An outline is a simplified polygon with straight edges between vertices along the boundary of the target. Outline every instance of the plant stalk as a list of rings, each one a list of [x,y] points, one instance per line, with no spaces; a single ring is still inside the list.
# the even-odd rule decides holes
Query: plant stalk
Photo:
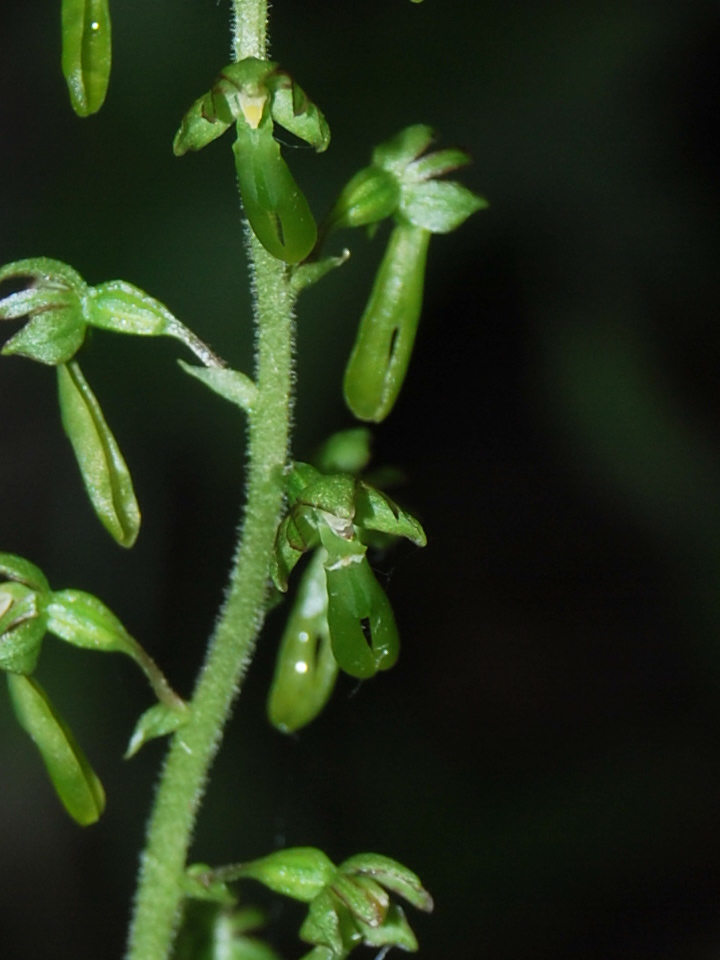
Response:
[[[283,502],[283,473],[287,458],[292,395],[292,356],[294,295],[289,281],[287,267],[264,250],[248,229],[256,332],[256,366],[257,400],[250,415],[248,485],[246,506],[229,587],[191,702],[189,721],[174,735],[157,791],[142,861],[126,960],[168,960],[181,915],[184,871],[196,817],[205,789],[209,769],[217,751],[233,701],[238,694],[264,618],[269,565]],[[234,0],[233,47],[236,60],[249,56],[266,57],[267,0]]]

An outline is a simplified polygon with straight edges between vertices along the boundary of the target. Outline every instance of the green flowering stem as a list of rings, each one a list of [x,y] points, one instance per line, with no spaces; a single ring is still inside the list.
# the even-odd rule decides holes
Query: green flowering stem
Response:
[[[219,745],[220,735],[247,668],[263,616],[269,565],[283,497],[282,471],[286,460],[290,401],[292,321],[293,298],[290,294],[285,265],[273,258],[253,238],[251,247],[255,276],[258,335],[257,373],[258,399],[250,419],[248,496],[241,536],[226,601],[210,644],[209,652],[190,704],[190,718],[174,737],[158,789],[143,856],[134,920],[132,925],[128,960],[165,960],[169,954],[183,897],[182,882],[189,843],[210,766]]]
[[[255,298],[254,316],[257,327],[256,379],[257,399],[249,418],[249,467],[248,492],[240,538],[227,593],[190,706],[189,720],[174,736],[157,792],[143,857],[127,956],[128,960],[165,960],[169,956],[180,916],[187,853],[208,774],[235,696],[239,692],[263,618],[270,560],[283,499],[283,469],[286,464],[291,401],[293,314],[294,299],[286,265],[270,256],[252,236],[249,241]],[[234,56],[265,56],[267,0],[234,0]]]

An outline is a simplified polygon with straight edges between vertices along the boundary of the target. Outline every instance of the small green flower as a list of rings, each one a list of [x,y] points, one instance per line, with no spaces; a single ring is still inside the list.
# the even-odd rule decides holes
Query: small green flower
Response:
[[[251,57],[225,67],[211,89],[194,103],[183,119],[173,145],[175,154],[180,156],[191,150],[199,150],[220,136],[235,122],[236,140],[233,146],[238,181],[245,211],[252,230],[262,245],[276,258],[294,264],[303,260],[311,253],[317,238],[317,228],[306,199],[296,183],[273,135],[275,122],[311,145],[318,151],[324,151],[329,144],[330,132],[323,115],[288,74],[280,69],[277,63]]]
[[[314,848],[289,848],[248,863],[227,866],[205,873],[204,884],[227,883],[243,879],[257,880],[273,891],[308,904],[308,913],[299,931],[300,939],[313,947],[303,960],[344,960],[353,949],[362,944],[373,947],[397,947],[409,951],[417,951],[418,944],[401,908],[390,901],[390,893],[398,894],[419,909],[430,912],[434,902],[415,874],[395,860],[378,854],[363,854],[352,857],[336,868],[321,850]],[[204,871],[196,866],[188,869],[195,879],[202,878]]]
[[[321,236],[339,228],[367,226],[374,230],[383,219],[393,218],[394,226],[361,321],[344,377],[344,395],[349,408],[361,420],[380,422],[390,413],[402,387],[410,360],[422,306],[426,259],[431,234],[451,232],[473,213],[485,207],[486,202],[459,183],[438,178],[469,163],[469,156],[459,149],[447,149],[432,153],[426,152],[433,140],[433,129],[424,125],[413,125],[373,150],[371,165],[358,172],[347,184],[321,228]]]

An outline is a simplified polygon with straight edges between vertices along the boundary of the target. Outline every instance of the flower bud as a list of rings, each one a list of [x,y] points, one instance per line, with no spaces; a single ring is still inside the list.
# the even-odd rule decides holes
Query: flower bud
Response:
[[[67,83],[73,110],[82,118],[98,112],[104,102],[108,87],[111,65],[111,27],[108,0],[62,0],[62,69]]]
[[[370,430],[365,427],[358,427],[336,432],[325,441],[314,458],[315,465],[323,474],[340,473],[349,474],[354,476],[360,474],[367,466],[371,458],[370,444],[372,439]]]
[[[281,640],[268,701],[268,715],[272,724],[284,733],[293,732],[305,726],[315,718],[325,705],[331,694],[337,677],[338,667],[332,652],[327,617],[328,598],[324,565],[325,551],[319,548],[314,554],[301,579]]]

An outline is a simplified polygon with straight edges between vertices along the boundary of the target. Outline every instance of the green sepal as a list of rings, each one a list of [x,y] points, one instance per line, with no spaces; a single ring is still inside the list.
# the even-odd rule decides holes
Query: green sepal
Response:
[[[337,677],[338,667],[332,652],[327,617],[327,590],[324,566],[325,550],[317,549],[301,579],[279,646],[274,674],[268,698],[268,714],[271,724],[284,733],[294,732],[310,723],[321,711],[330,697]]]
[[[35,565],[23,558],[13,554],[0,552],[0,575],[10,580],[25,584],[40,593],[49,593],[50,586],[43,572]]]
[[[257,387],[250,377],[241,372],[222,367],[201,367],[178,360],[179,365],[188,374],[203,383],[214,392],[250,414],[256,401],[257,395]]]
[[[402,198],[399,209],[401,214],[409,223],[435,234],[448,233],[460,226],[470,215],[488,206],[488,202],[457,182],[432,180],[405,187],[402,192]]]
[[[339,865],[338,870],[341,874],[349,876],[364,876],[375,880],[388,890],[402,897],[418,909],[425,912],[431,912],[434,906],[432,898],[415,873],[397,861],[381,854],[366,853],[352,856]]]
[[[135,543],[140,527],[140,513],[129,472],[116,441],[105,420],[98,402],[91,390],[76,361],[58,366],[58,391],[63,427],[73,447],[87,493],[98,517],[111,535],[122,546],[129,548]]]
[[[366,307],[361,319],[356,339],[346,370],[343,383],[345,399],[352,412],[361,420],[380,422],[390,413],[403,384],[413,347],[422,306],[425,266],[430,232],[414,226],[397,224],[392,231]]]
[[[275,587],[284,594],[287,590],[289,576],[303,554],[319,544],[318,526],[311,510],[291,510],[279,526],[276,537],[274,554],[271,560],[270,575]]]
[[[427,543],[426,535],[420,523],[410,514],[397,505],[390,497],[363,481],[357,481],[355,498],[355,523],[358,528],[377,531],[408,539],[419,547],[424,547]]]
[[[25,277],[32,279],[34,288],[52,290],[72,289],[81,296],[88,289],[85,281],[73,268],[62,262],[49,258],[39,257],[14,261],[4,265],[0,270],[0,282],[10,279]]]
[[[237,902],[237,898],[223,881],[216,879],[209,865],[202,863],[195,863],[186,868],[182,883],[183,891],[186,897],[196,900],[205,901],[231,906]]]
[[[365,556],[365,546],[358,541],[345,541],[320,527],[321,537],[328,554],[325,564],[328,593],[328,625],[330,630],[333,654],[341,669],[352,676],[362,679],[373,677],[378,670],[390,669],[396,661],[399,651],[399,639],[393,611],[385,593],[375,577]]]
[[[287,593],[289,578],[294,568],[301,558],[304,551],[293,547],[287,539],[287,529],[290,522],[289,515],[281,522],[277,532],[274,550],[270,565],[270,577],[275,588],[282,593]]]
[[[197,151],[203,148],[226,132],[232,124],[232,119],[225,122],[218,119],[212,108],[212,91],[197,99],[183,117],[180,126],[173,140],[173,151],[176,156],[181,156],[190,151]]]
[[[376,166],[368,166],[357,172],[345,186],[323,225],[323,233],[338,229],[360,227],[376,224],[395,213],[400,203],[400,187],[397,177],[391,173]]]
[[[354,918],[372,927],[377,927],[382,923],[387,913],[390,901],[388,895],[379,884],[366,877],[355,877],[344,875],[339,872],[332,883],[332,890],[341,901],[350,911]]]
[[[174,733],[188,722],[190,715],[189,706],[178,703],[175,707],[165,703],[157,703],[144,712],[137,721],[123,759],[129,759],[136,755],[145,744],[154,739]]]
[[[322,511],[328,523],[341,535],[346,535],[349,522],[353,519],[355,512],[355,481],[353,477],[341,474],[322,474],[316,470],[316,477],[306,484],[297,497],[296,503]]]
[[[421,124],[416,124],[403,129],[397,134],[374,149],[372,155],[372,165],[392,173],[401,180],[406,167],[424,153],[434,140],[434,132],[431,126]]]
[[[296,502],[306,488],[312,483],[321,477],[320,471],[311,464],[301,461],[293,461],[290,465],[290,467],[286,474],[286,491],[288,500],[292,505]]]
[[[321,446],[317,451],[313,459],[314,465],[323,473],[341,473],[357,476],[367,467],[371,459],[371,447],[372,435],[370,430],[366,427],[355,427],[332,434]]]
[[[95,327],[119,333],[146,336],[174,335],[178,321],[174,316],[162,303],[135,286],[122,280],[116,280],[103,283],[90,289],[88,299],[89,309],[88,322]]]
[[[30,287],[12,294],[0,301],[0,320],[12,320],[38,313],[54,310],[61,310],[71,305],[73,301],[68,291],[60,288]]]
[[[0,670],[8,671],[19,674],[31,674],[35,669],[41,650],[42,642],[46,632],[45,596],[24,583],[14,580],[0,584]]]
[[[270,109],[273,119],[288,131],[309,144],[318,152],[323,152],[328,148],[330,141],[330,129],[321,111],[307,96],[290,75],[278,70],[274,78],[274,93],[271,100]]]
[[[106,97],[111,67],[111,27],[108,0],[62,0],[62,68],[68,88],[72,107],[76,114],[83,117],[96,113],[101,107]]]
[[[348,955],[354,947],[360,943],[362,938],[357,926],[349,912],[337,899],[331,889],[325,889],[311,903],[306,917],[299,931],[299,936],[302,941],[323,948],[330,949],[335,960],[341,960]]]
[[[272,135],[272,125],[267,122],[254,129],[242,119],[237,122],[237,138],[233,146],[237,176],[244,209],[251,227],[260,243],[276,258],[288,263],[297,263],[305,259],[313,249],[317,238],[317,228],[305,196],[299,188],[281,154],[280,147]]]
[[[334,864],[320,849],[309,847],[297,847],[276,851],[266,856],[247,863],[234,865],[214,871],[214,875],[226,881],[245,879],[255,879],[274,892],[279,893],[305,903],[311,903],[335,877],[336,872]]]
[[[52,706],[43,688],[34,679],[8,673],[8,683],[14,711],[20,724],[38,747],[53,785],[60,800],[71,817],[82,826],[90,825],[98,820],[104,809],[105,799],[103,787],[68,727]]]
[[[329,256],[316,261],[311,261],[295,265],[292,269],[290,283],[294,292],[298,294],[306,288],[315,284],[333,270],[345,264],[350,256],[350,252],[346,247],[339,256]]]
[[[445,148],[445,149],[422,155],[407,165],[403,172],[403,182],[407,184],[424,181],[432,178],[436,178],[471,164],[471,158],[466,152],[458,148]]]
[[[356,921],[363,938],[364,945],[371,947],[396,947],[409,952],[416,952],[418,948],[418,941],[408,922],[404,912],[398,904],[391,904],[383,921],[379,926],[375,927],[360,921]]]
[[[393,211],[401,220],[435,233],[447,233],[456,228],[473,213],[487,207],[487,202],[460,184],[434,179],[468,164],[470,159],[464,151],[452,148],[425,154],[434,137],[432,129],[425,125],[414,125],[403,130],[393,138],[374,149],[370,170],[376,170],[394,181],[398,190],[398,201]]]
[[[3,356],[20,355],[47,365],[54,366],[70,361],[83,344],[86,329],[84,321],[76,316],[72,310],[64,308],[48,310],[35,316],[5,344],[1,351]]]
[[[285,527],[285,536],[292,551],[303,554],[317,545],[319,541],[318,526],[315,511],[301,507],[300,509],[295,509],[288,515]]]

